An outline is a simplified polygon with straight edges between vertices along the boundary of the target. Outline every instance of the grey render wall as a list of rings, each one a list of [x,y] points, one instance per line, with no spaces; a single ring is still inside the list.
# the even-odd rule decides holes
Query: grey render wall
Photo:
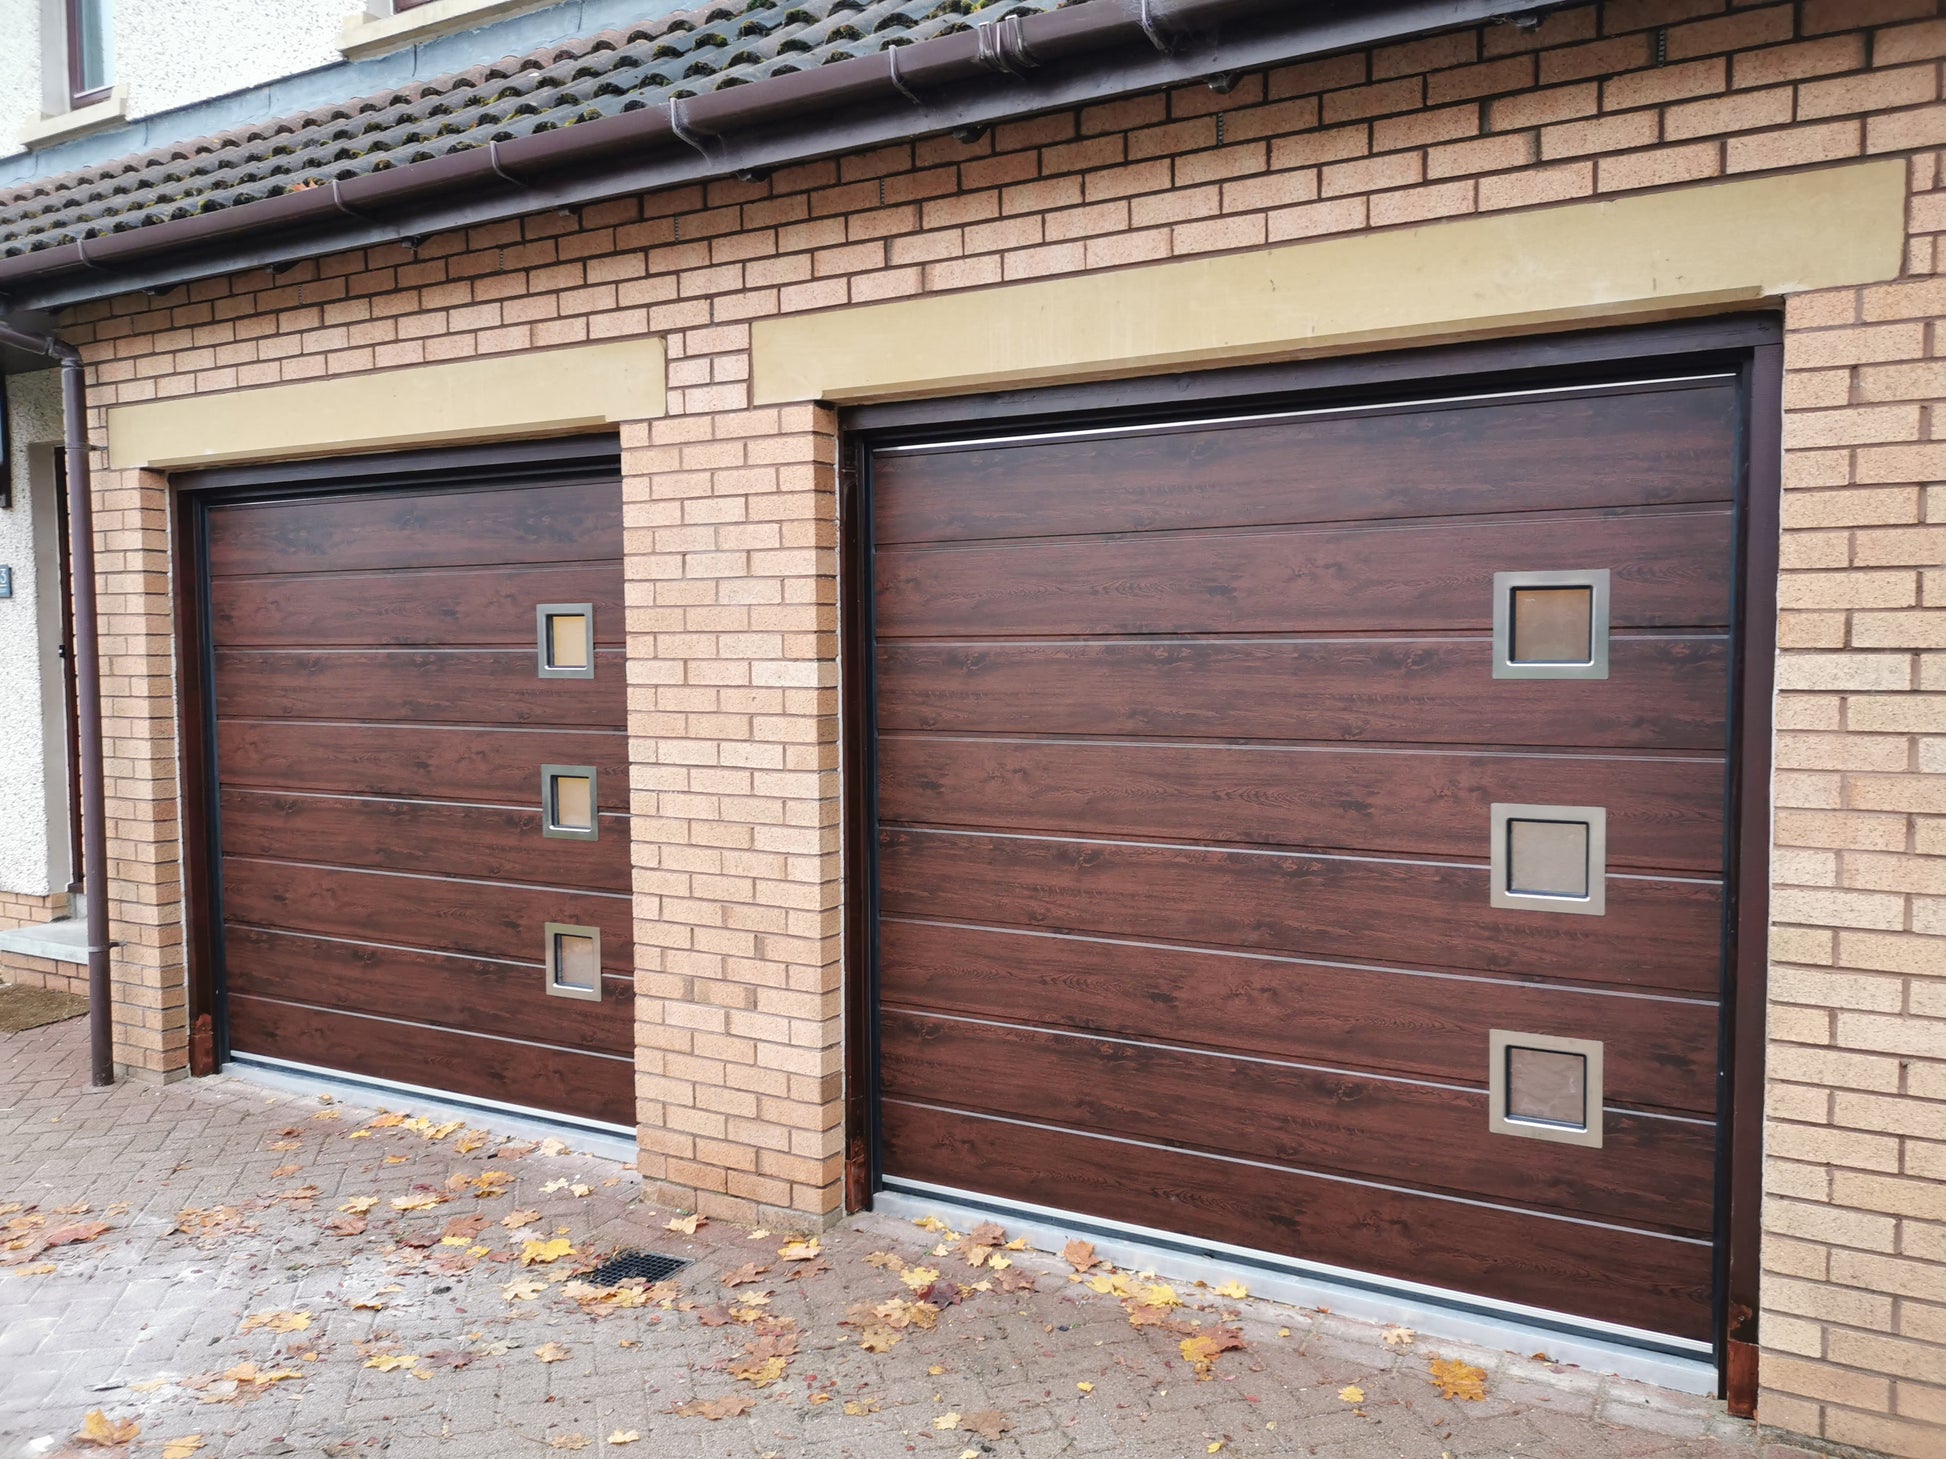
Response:
[[[7,379],[9,460],[14,505],[0,512],[0,563],[13,569],[13,596],[0,601],[0,890],[38,897],[65,888],[69,878],[65,705],[61,662],[58,545],[52,450],[62,434],[57,374],[50,370]]]

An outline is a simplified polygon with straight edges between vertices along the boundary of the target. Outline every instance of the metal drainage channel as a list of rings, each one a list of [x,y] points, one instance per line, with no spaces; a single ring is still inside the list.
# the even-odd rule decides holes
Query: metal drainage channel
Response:
[[[632,1279],[642,1279],[652,1283],[664,1280],[690,1264],[688,1259],[671,1257],[644,1251],[629,1250],[620,1252],[594,1269],[582,1275],[581,1279],[596,1286],[613,1287]]]

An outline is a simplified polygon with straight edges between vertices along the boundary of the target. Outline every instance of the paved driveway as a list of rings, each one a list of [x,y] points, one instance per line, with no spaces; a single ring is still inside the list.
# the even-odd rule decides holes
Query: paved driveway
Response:
[[[1005,1232],[954,1233],[868,1215],[792,1250],[793,1233],[704,1224],[692,1235],[667,1229],[674,1212],[642,1203],[633,1171],[599,1158],[221,1079],[87,1091],[84,1020],[0,1037],[0,1384],[0,1455],[261,1456],[630,1454],[834,1459],[838,1456],[1320,1455],[1338,1459],[1622,1459],[1782,1459],[1803,1451],[1770,1444],[1710,1403],[1514,1356],[1483,1353],[1304,1309],[1142,1280],[1007,1246]],[[619,1250],[647,1250],[689,1259],[670,1282],[597,1286],[576,1275]]]

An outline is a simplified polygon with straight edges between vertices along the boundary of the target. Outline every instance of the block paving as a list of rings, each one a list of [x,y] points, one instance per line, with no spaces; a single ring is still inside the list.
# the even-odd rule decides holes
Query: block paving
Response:
[[[639,1175],[615,1161],[477,1131],[370,1125],[377,1111],[222,1078],[87,1088],[84,1019],[0,1037],[0,1210],[17,1201],[48,1223],[106,1222],[101,1236],[37,1253],[0,1252],[0,1457],[162,1454],[169,1440],[200,1436],[196,1456],[496,1455],[565,1452],[832,1459],[844,1456],[1312,1455],[1369,1459],[1806,1459],[1709,1401],[1422,1335],[1398,1349],[1376,1327],[1323,1312],[1187,1289],[1174,1321],[1233,1326],[1245,1341],[1200,1382],[1180,1355],[1178,1331],[1130,1325],[1120,1301],[1075,1282],[1058,1256],[1018,1250],[1004,1275],[928,1253],[943,1236],[882,1215],[862,1215],[820,1234],[821,1259],[787,1263],[778,1249],[796,1233],[708,1221],[691,1237],[666,1229],[675,1212],[643,1201]],[[897,1272],[864,1260],[881,1251],[993,1289],[973,1292],[881,1354],[860,1350],[851,1307],[914,1295]],[[586,1313],[562,1279],[621,1248],[688,1257],[675,1303]],[[729,1374],[754,1330],[723,1311],[726,1301],[791,1321],[800,1346],[780,1379],[759,1389]],[[1432,1355],[1469,1361],[1487,1373],[1483,1401],[1443,1400],[1427,1378]],[[103,1448],[74,1442],[90,1411],[140,1428],[128,1444]],[[670,1414],[677,1405],[734,1393],[755,1400],[748,1414],[716,1420]],[[570,1239],[574,1255],[522,1268],[516,1254],[527,1240]],[[356,1196],[377,1197],[361,1234],[335,1235],[327,1227]],[[440,1245],[448,1221],[476,1215],[490,1222],[470,1245]],[[991,1411],[1011,1426],[994,1437],[936,1421]],[[306,1314],[300,1330],[244,1329],[249,1316]],[[243,1364],[300,1375],[261,1384],[220,1376]],[[729,1290],[720,1278],[749,1262],[770,1270]],[[504,1173],[506,1195],[476,1197],[480,1176]],[[392,1209],[416,1193],[447,1198],[429,1210]],[[502,1287],[526,1279],[542,1289],[533,1299],[509,1299]],[[516,1208],[540,1213],[517,1231],[499,1223]],[[414,1366],[372,1367],[386,1355],[416,1357]]]

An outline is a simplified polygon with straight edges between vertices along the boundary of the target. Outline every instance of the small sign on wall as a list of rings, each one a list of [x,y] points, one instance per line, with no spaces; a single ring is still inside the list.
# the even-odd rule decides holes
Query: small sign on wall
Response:
[[[10,599],[13,595],[13,570],[10,566],[0,565],[0,599]]]

